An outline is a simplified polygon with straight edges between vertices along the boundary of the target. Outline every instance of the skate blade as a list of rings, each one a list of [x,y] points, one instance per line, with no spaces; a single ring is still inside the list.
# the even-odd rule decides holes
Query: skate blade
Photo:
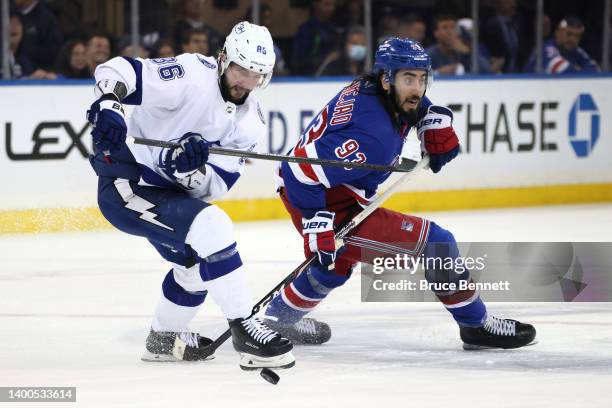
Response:
[[[286,369],[295,366],[295,359],[292,353],[289,352],[282,355],[273,357],[261,357],[245,353],[239,353],[240,357],[240,362],[239,362],[241,369],[249,371],[263,368]]]
[[[215,356],[211,355],[204,359],[200,360],[189,361],[178,359],[173,355],[169,354],[157,354],[145,351],[141,357],[141,361],[148,362],[182,362],[189,363],[201,361],[205,361],[210,360],[215,358]]]
[[[520,348],[532,346],[537,344],[539,342],[536,340],[532,341],[532,342],[520,347],[512,348],[490,347],[492,346],[482,346],[463,343],[463,349],[467,351],[488,350],[512,350]]]

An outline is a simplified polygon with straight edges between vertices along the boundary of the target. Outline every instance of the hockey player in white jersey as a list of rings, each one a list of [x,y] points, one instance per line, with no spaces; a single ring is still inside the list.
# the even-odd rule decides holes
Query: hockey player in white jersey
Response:
[[[252,300],[246,282],[245,270],[238,251],[230,218],[218,207],[208,203],[227,192],[239,177],[245,164],[242,158],[208,155],[209,145],[252,151],[265,132],[265,124],[259,104],[250,93],[253,89],[265,87],[270,80],[275,60],[272,39],[267,28],[241,21],[232,30],[216,59],[198,54],[183,54],[173,58],[148,59],[117,57],[98,67],[95,72],[97,99],[88,111],[96,153],[89,159],[99,179],[98,202],[103,215],[117,228],[130,234],[145,237],[173,267],[162,282],[162,295],[156,308],[143,359],[155,361],[202,360],[212,357],[207,347],[213,341],[187,329],[208,293],[221,308],[230,325],[234,347],[241,357],[240,364],[245,370],[265,367],[286,368],[294,365],[291,342],[266,326],[259,318],[251,317]],[[179,142],[179,147],[171,149],[125,144],[127,133],[131,136]],[[126,125],[123,104],[137,105]]]

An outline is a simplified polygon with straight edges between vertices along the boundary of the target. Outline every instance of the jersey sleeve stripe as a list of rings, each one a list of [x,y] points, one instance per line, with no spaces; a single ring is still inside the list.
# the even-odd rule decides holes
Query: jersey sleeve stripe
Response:
[[[310,165],[316,175],[317,178],[325,187],[330,188],[330,184],[321,165]],[[308,157],[314,158],[318,158],[318,155],[316,149],[315,143],[310,143],[305,146],[305,150]]]
[[[369,204],[371,200],[367,198],[365,190],[357,188],[348,184],[344,184],[341,186],[345,188],[347,193],[353,197],[362,205],[367,205]]]
[[[136,77],[136,87],[135,91],[126,97],[122,102],[123,104],[134,105],[140,105],[142,102],[142,67],[142,63],[134,58],[128,57],[121,57],[124,59],[131,65],[135,73]]]
[[[569,65],[568,61],[563,58],[564,57],[558,56],[554,58],[553,58],[548,65],[547,70],[548,73],[552,73],[553,74],[562,72],[566,70]]]
[[[313,181],[320,182],[314,170],[312,165],[305,163],[300,163],[298,165],[304,175]],[[294,150],[294,155],[297,157],[308,157],[308,155],[305,148],[301,147],[296,147]]]
[[[229,172],[211,163],[206,164],[211,167],[214,171],[223,181],[226,184],[228,192],[242,174],[239,172]]]
[[[317,180],[316,181],[306,175],[298,163],[287,163],[293,175],[298,182],[302,184],[311,185],[316,185],[321,183]]]

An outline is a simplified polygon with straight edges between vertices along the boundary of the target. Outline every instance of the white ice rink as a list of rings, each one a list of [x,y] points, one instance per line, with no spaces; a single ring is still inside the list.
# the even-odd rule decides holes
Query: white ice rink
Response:
[[[0,386],[77,386],[77,403],[58,403],[50,406],[107,407],[394,407],[612,407],[612,303],[587,303],[489,304],[489,311],[496,315],[527,321],[537,326],[539,345],[512,351],[465,352],[461,348],[457,327],[439,303],[361,303],[359,275],[334,292],[313,314],[333,325],[333,339],[323,346],[295,347],[296,367],[278,372],[282,379],[276,387],[267,383],[256,373],[240,371],[237,356],[228,342],[221,347],[215,360],[199,363],[143,363],[139,359],[162,280],[168,268],[146,241],[112,231],[102,232],[0,236]],[[428,214],[462,241],[612,241],[612,205],[578,206]],[[254,298],[259,298],[302,261],[301,241],[288,221],[237,224],[238,247],[247,266]],[[213,338],[227,327],[216,305],[209,298],[191,326]],[[20,403],[16,407],[48,405]],[[12,405],[0,402],[0,408]]]

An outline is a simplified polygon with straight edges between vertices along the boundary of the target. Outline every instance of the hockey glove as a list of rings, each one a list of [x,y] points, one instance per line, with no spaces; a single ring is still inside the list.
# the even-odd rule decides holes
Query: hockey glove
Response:
[[[453,116],[452,111],[446,107],[431,105],[427,113],[417,126],[419,138],[425,150],[430,155],[430,162],[429,166],[434,173],[438,173],[445,164],[449,162],[457,156],[459,152],[459,140],[452,126]]]
[[[337,248],[334,232],[334,221],[335,215],[333,212],[319,211],[310,219],[302,218],[302,232],[304,239],[304,248],[306,256],[309,257],[316,252],[320,264],[331,270],[334,266],[337,255],[343,244],[341,243]]]
[[[124,110],[122,104],[112,97],[105,95],[93,103],[87,113],[87,120],[91,123],[93,128],[91,133],[95,147],[100,151],[109,151],[111,152],[120,148],[121,144],[125,143],[127,132]]]
[[[175,171],[179,173],[186,173],[191,172],[200,168],[207,162],[209,155],[209,143],[200,134],[189,132],[182,136],[178,141],[179,146],[168,150],[165,157],[164,164],[166,170],[170,175]]]

